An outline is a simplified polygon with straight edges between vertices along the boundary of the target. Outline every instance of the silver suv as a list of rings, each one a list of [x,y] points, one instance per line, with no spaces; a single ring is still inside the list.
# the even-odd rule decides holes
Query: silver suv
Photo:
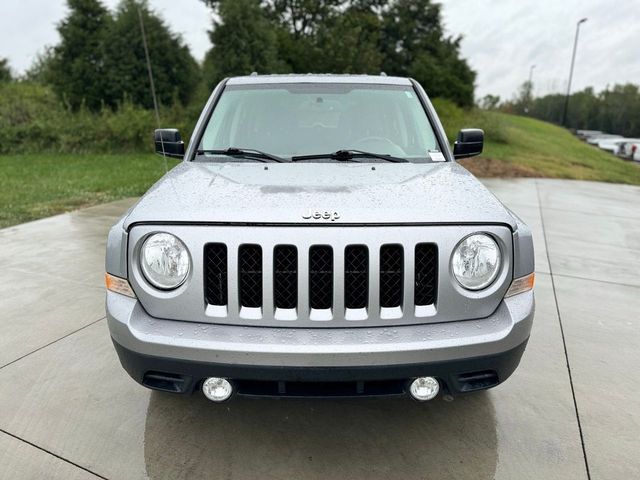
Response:
[[[534,312],[534,254],[530,229],[454,160],[479,154],[483,145],[483,131],[474,129],[461,130],[451,152],[434,108],[420,85],[411,79],[379,76],[300,75],[227,78],[215,88],[202,113],[186,150],[176,129],[155,131],[156,152],[185,159],[149,190],[109,232],[106,259],[106,307],[110,333],[123,367],[136,381],[149,388],[187,394],[199,389],[212,401],[223,401],[235,394],[257,396],[354,396],[407,395],[424,402],[440,394],[454,395],[493,387],[508,378],[518,365],[530,333]]]

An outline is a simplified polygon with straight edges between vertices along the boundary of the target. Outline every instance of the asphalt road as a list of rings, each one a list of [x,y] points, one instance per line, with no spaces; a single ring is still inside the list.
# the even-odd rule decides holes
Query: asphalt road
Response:
[[[533,228],[536,243],[537,311],[533,333],[519,369],[506,383],[490,391],[449,402],[439,399],[422,405],[406,400],[345,401],[239,400],[222,406],[206,401],[200,394],[186,398],[150,392],[134,383],[121,368],[110,341],[104,316],[103,259],[106,230],[131,202],[121,201],[0,230],[0,479],[43,478],[91,478],[360,479],[396,478],[551,479],[640,479],[640,348],[640,188],[568,180],[488,180],[486,184]]]

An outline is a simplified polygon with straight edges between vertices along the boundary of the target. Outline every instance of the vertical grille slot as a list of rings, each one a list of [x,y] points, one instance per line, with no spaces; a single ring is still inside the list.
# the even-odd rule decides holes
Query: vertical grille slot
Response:
[[[380,306],[384,308],[389,308],[401,306],[403,295],[403,249],[401,245],[394,245],[390,244],[381,246],[380,255]]]
[[[309,253],[309,295],[310,307],[313,309],[328,309],[332,308],[333,298],[333,249],[329,246],[311,246]]]
[[[437,296],[438,274],[438,254],[437,245],[430,243],[421,243],[415,246],[415,269],[414,273],[415,277],[415,305],[431,305],[435,303]]]
[[[345,285],[345,307],[352,309],[361,309],[368,306],[368,281],[369,269],[368,250],[366,246],[356,245],[351,245],[346,247],[345,252],[345,275],[344,279]]]
[[[296,308],[298,291],[297,287],[298,275],[298,269],[297,250],[295,246],[291,245],[280,245],[275,247],[274,252],[274,304],[276,308],[289,309]]]
[[[227,305],[228,300],[227,279],[227,248],[225,244],[219,243],[210,243],[205,245],[204,249],[205,283],[205,290],[206,302],[210,305],[215,305],[222,306]]]
[[[262,248],[258,245],[250,244],[240,245],[238,253],[239,285],[239,297],[240,305],[244,307],[255,308],[262,307]]]

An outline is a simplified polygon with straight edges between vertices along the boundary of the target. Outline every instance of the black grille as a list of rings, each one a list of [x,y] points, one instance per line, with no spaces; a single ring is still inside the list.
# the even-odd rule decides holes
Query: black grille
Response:
[[[380,252],[380,306],[387,308],[400,306],[402,304],[403,290],[403,250],[401,245],[382,245]]]
[[[204,251],[205,283],[205,294],[207,303],[211,305],[227,305],[227,248],[225,244],[217,243],[205,244]]]
[[[416,245],[415,252],[415,305],[431,305],[436,302],[438,277],[438,253],[436,244],[424,243]]]
[[[297,284],[298,274],[297,250],[295,246],[289,245],[275,246],[274,253],[274,304],[276,308],[291,309],[297,307]]]
[[[406,380],[339,381],[334,382],[324,381],[284,381],[254,380],[235,380],[237,395],[268,397],[356,397],[400,395],[405,393]]]
[[[365,308],[368,304],[368,273],[369,269],[368,260],[368,250],[366,246],[353,245],[345,248],[345,307],[355,309]]]
[[[248,244],[240,246],[238,255],[239,271],[239,297],[240,305],[245,307],[256,308],[262,306],[262,250],[259,245]]]
[[[309,252],[309,293],[310,307],[314,309],[328,309],[332,307],[333,301],[333,251],[331,247],[327,246],[312,246]]]

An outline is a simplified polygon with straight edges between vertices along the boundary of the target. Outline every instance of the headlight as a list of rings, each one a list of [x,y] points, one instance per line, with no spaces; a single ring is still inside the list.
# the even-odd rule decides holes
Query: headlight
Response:
[[[499,272],[501,263],[501,253],[499,247],[493,238],[488,235],[479,233],[470,235],[461,241],[456,248],[452,257],[451,262],[452,270],[457,281],[465,288],[471,290],[480,290],[490,285],[495,279]]]
[[[173,235],[166,233],[159,233],[149,236],[141,247],[140,266],[144,275],[148,282],[159,289],[168,290],[174,289],[181,285],[185,280],[190,269],[190,258],[186,247],[178,238]]]

